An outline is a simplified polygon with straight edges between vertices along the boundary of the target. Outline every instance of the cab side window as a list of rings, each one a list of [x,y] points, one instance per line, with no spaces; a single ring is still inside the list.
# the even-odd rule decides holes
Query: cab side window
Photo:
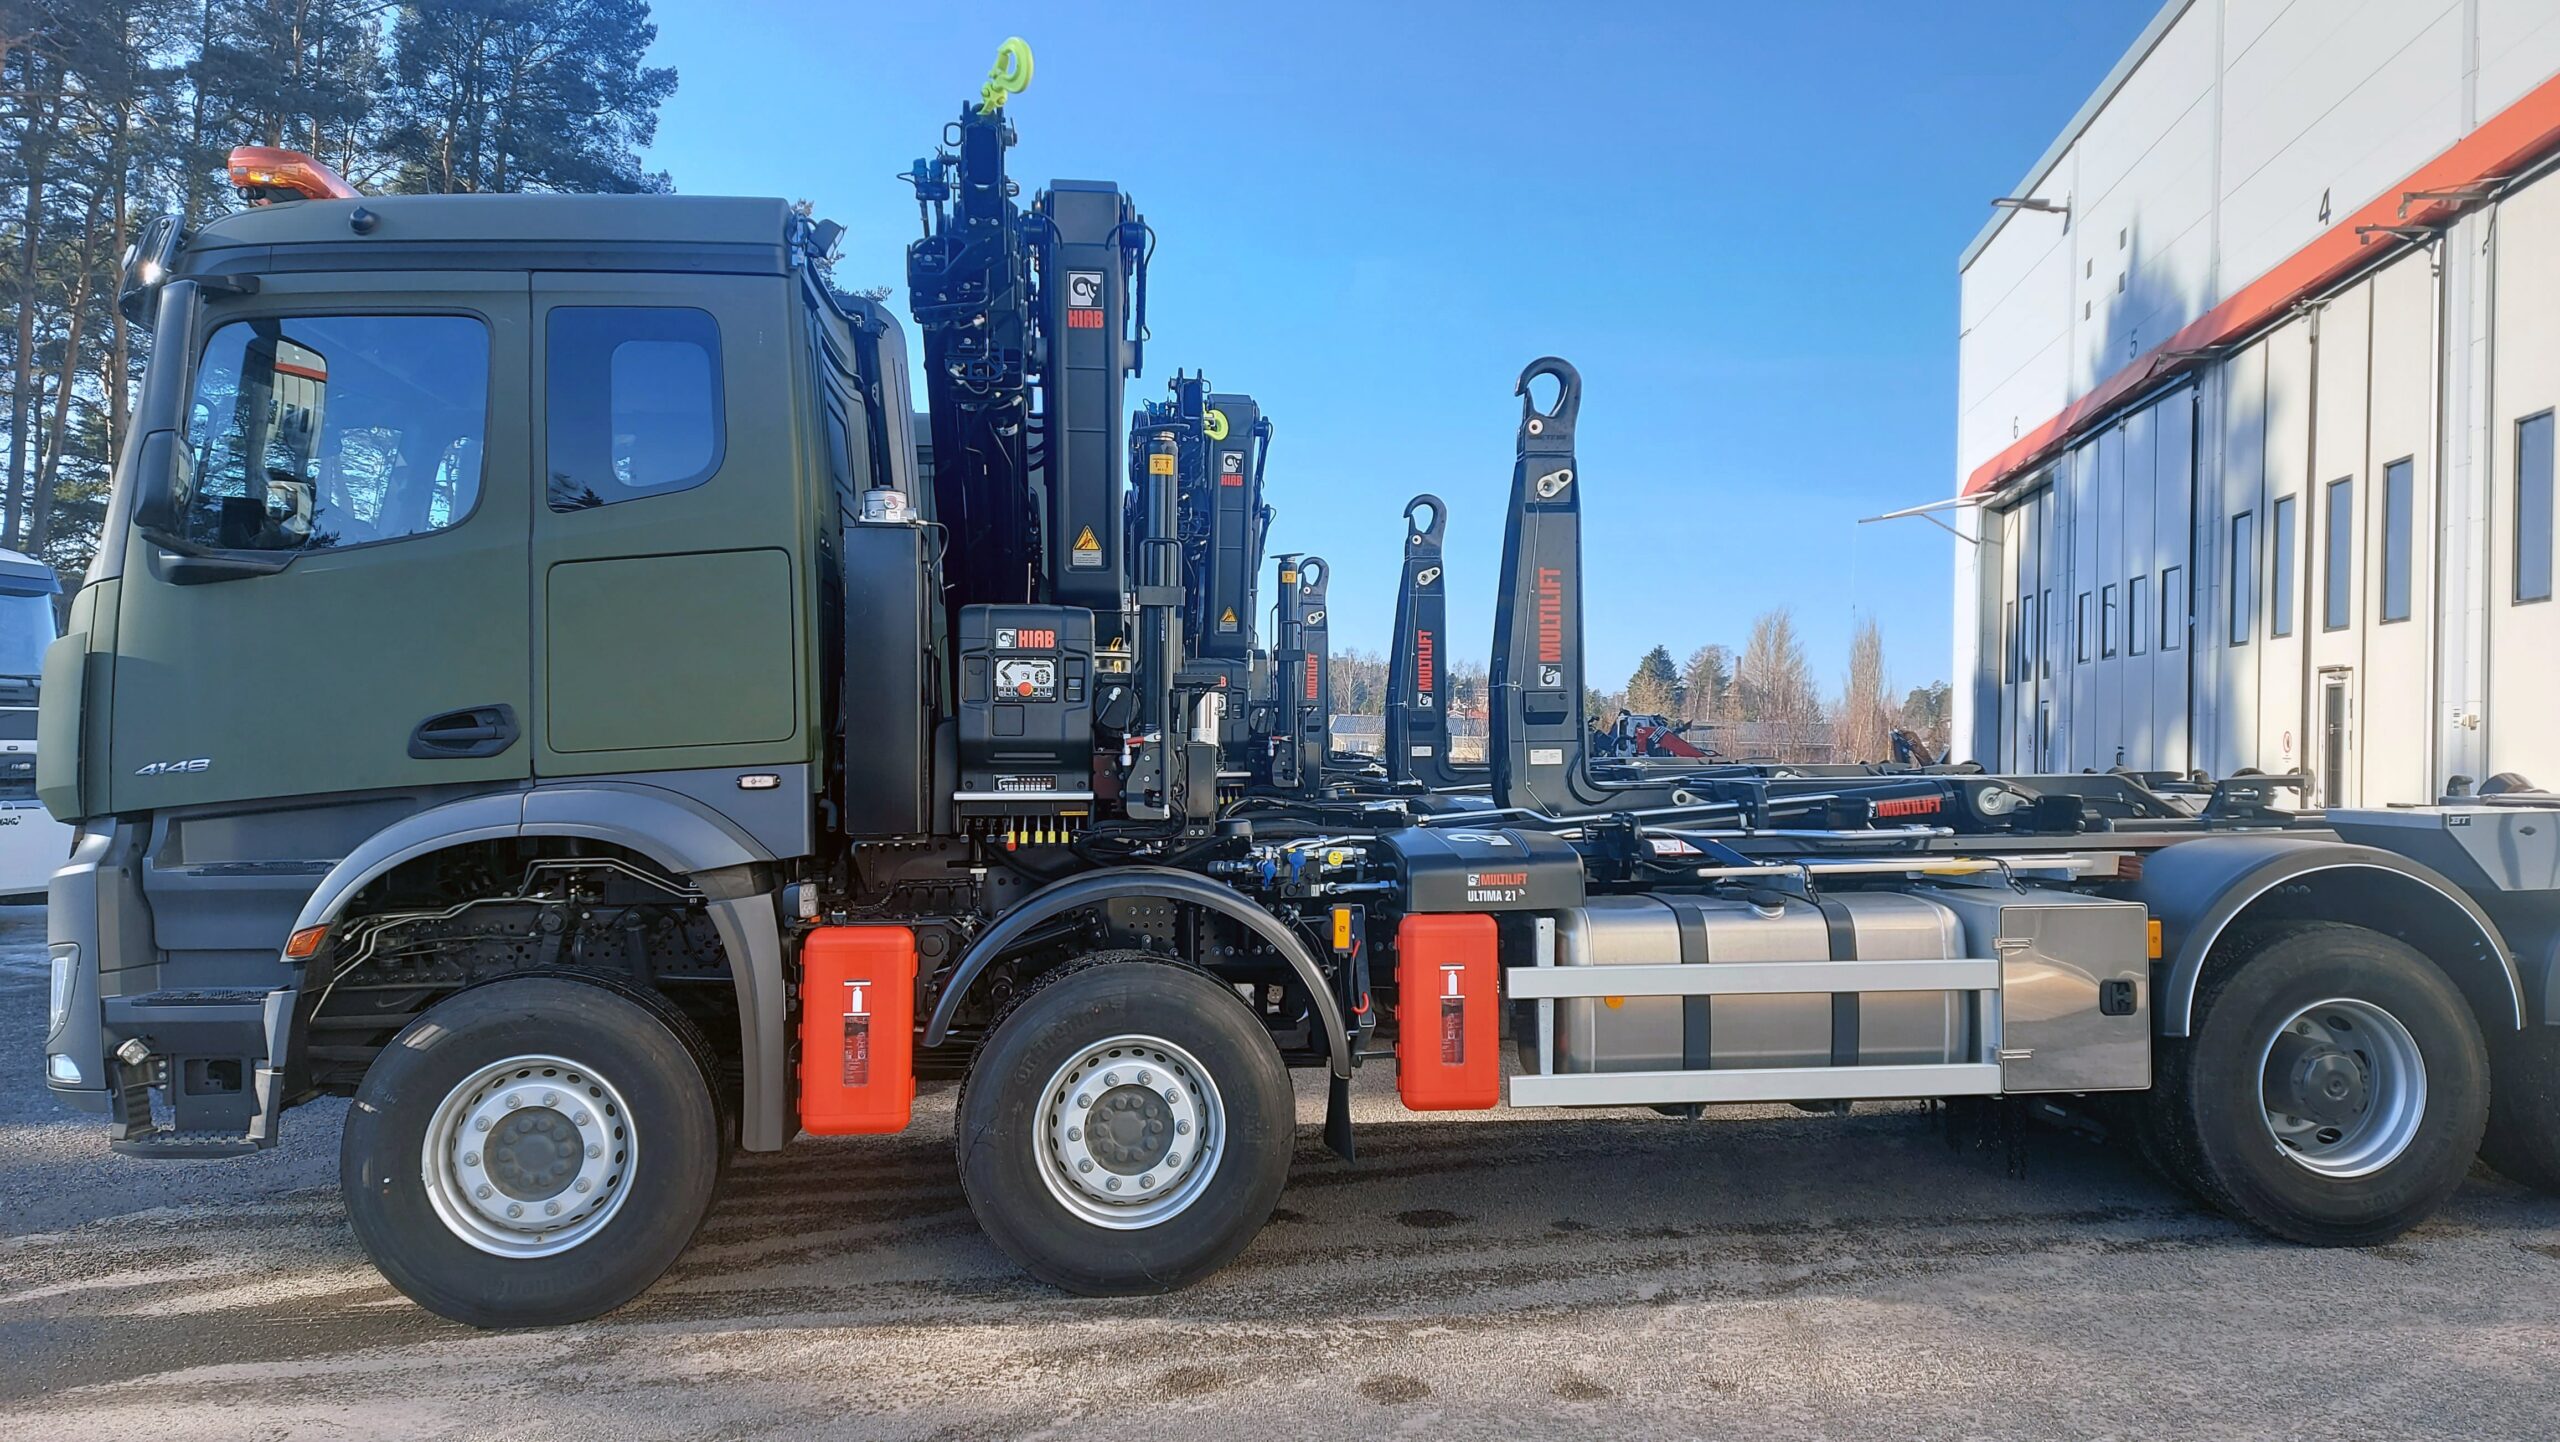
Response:
[[[480,491],[489,389],[489,339],[484,322],[465,316],[379,315],[266,317],[229,322],[213,330],[199,363],[186,427],[191,472],[184,532],[194,543],[228,550],[290,552],[359,546],[448,529],[470,515]]]
[[[718,324],[708,312],[693,308],[563,306],[551,310],[547,324],[546,405],[548,501],[554,511],[573,511],[690,489],[707,481],[719,468],[726,440]]]

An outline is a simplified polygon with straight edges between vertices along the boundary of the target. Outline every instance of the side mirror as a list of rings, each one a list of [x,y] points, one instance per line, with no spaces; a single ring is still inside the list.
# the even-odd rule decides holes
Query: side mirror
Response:
[[[174,269],[185,237],[178,215],[166,213],[147,222],[128,251],[119,287],[118,306],[127,319],[138,325],[149,326],[153,321],[158,293]]]
[[[193,549],[182,536],[192,479],[182,432],[198,345],[202,291],[197,281],[182,279],[164,281],[160,287],[152,367],[135,420],[140,439],[133,453],[133,470],[123,481],[132,489],[134,525],[155,544],[183,554]]]

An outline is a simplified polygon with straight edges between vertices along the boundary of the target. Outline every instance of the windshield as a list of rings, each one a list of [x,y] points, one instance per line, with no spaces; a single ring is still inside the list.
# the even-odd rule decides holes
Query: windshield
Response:
[[[56,635],[53,597],[46,595],[0,593],[0,675],[34,677],[41,673],[43,652]]]

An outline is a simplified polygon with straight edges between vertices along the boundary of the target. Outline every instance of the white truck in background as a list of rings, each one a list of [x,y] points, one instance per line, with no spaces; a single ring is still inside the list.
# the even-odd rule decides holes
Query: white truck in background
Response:
[[[56,604],[61,584],[50,566],[21,552],[0,550],[0,903],[41,903],[52,872],[69,858],[72,828],[53,819],[36,799],[37,708],[43,652],[59,633]]]

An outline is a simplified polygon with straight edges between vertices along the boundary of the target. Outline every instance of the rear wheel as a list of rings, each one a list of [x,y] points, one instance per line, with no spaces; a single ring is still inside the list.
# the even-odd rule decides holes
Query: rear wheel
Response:
[[[1224,983],[1186,968],[1153,961],[1115,960],[1065,970],[1028,994],[998,1025],[972,1065],[958,1109],[958,1154],[964,1191],[985,1232],[1014,1260],[1042,1281],[1088,1296],[1173,1291],[1216,1270],[1243,1249],[1266,1221],[1287,1177],[1296,1110],[1287,1072],[1262,1024]]]
[[[389,1281],[434,1313],[479,1327],[546,1325],[588,1319],[623,1304],[657,1279],[692,1239],[711,1203],[725,1149],[725,1127],[697,1052],[657,1010],[601,986],[546,975],[505,980],[460,993],[428,1010],[377,1057],[360,1085],[342,1138],[341,1187],[355,1235]]]
[[[2494,1079],[2488,1125],[2480,1150],[2481,1159],[2511,1180],[2547,1192],[2560,1193],[2560,1028],[2539,1025],[2500,1035],[2492,1049]]]
[[[2154,1138],[2164,1166],[2215,1206],[2281,1237],[2318,1245],[2366,1245],[2389,1240],[2426,1218],[2459,1186],[2479,1145],[2488,1108],[2488,1065],[2479,1029],[2460,993],[2438,968],[2405,943],[2365,928],[2317,922],[2240,938],[2241,958],[2210,975],[2196,997],[2193,1035],[2164,1044],[2154,1098]]]

